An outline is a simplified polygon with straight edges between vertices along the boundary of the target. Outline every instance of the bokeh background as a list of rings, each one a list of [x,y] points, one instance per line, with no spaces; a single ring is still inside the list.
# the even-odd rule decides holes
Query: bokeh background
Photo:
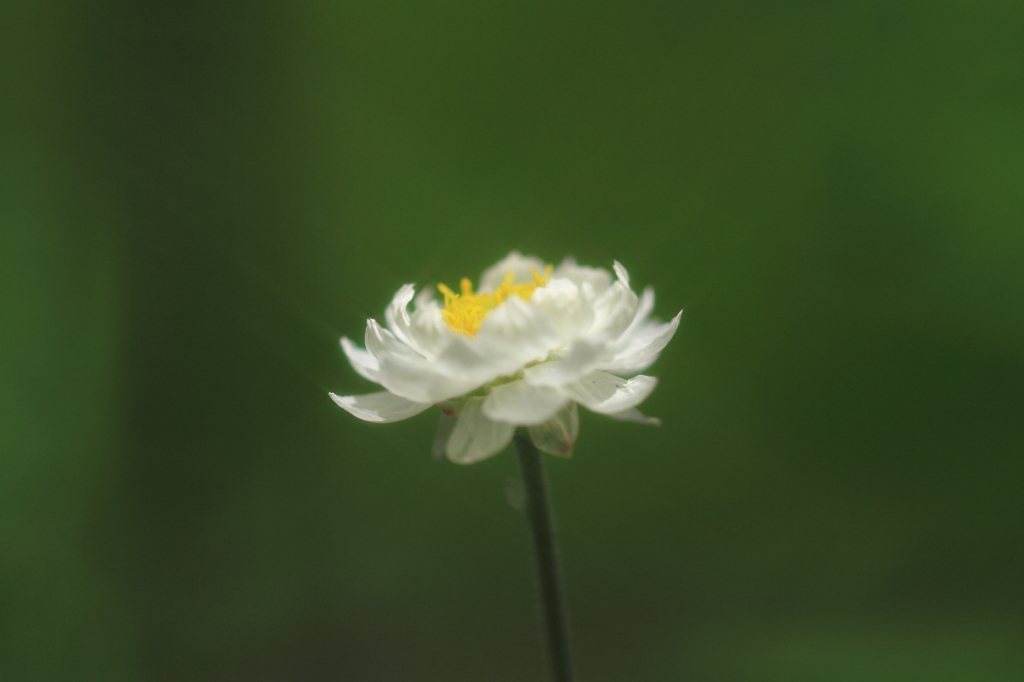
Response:
[[[585,415],[574,459],[547,459],[581,681],[635,680],[1020,680],[1024,674],[1024,40],[1024,5],[1018,2],[311,2],[94,2],[7,0],[0,8],[0,672],[2,680],[542,680],[543,671],[526,528],[502,492],[516,465],[509,452],[468,468],[430,459],[434,413],[389,426],[357,422],[326,397],[372,389],[346,365],[337,338],[358,337],[403,282],[427,286],[474,276],[514,248],[556,262],[568,253],[594,266],[622,260],[639,286],[655,285],[660,318],[685,308],[681,331],[651,371],[663,381],[643,409],[665,421],[656,429]]]

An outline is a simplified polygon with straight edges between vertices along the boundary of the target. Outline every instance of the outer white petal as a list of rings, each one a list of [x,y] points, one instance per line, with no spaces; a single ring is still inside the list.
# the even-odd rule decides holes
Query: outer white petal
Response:
[[[621,412],[637,405],[647,398],[657,384],[657,378],[642,375],[626,380],[603,371],[595,371],[578,381],[561,387],[561,390],[574,400],[592,411],[603,414],[612,414]]]
[[[330,392],[330,396],[334,402],[355,416],[366,421],[384,423],[399,421],[413,416],[431,407],[431,403],[417,403],[393,394],[389,390],[376,393],[357,396],[339,396]]]
[[[346,337],[342,337],[340,341],[343,351],[356,372],[365,378],[376,383],[380,383],[379,375],[380,369],[379,361],[369,352],[355,345],[351,340]]]
[[[445,322],[440,312],[441,308],[434,299],[424,300],[423,305],[418,305],[416,310],[411,317],[410,335],[417,345],[421,353],[429,360],[435,359],[447,346],[456,335]]]
[[[571,456],[574,445],[578,436],[579,426],[577,403],[570,402],[551,419],[539,425],[528,427],[528,432],[535,446],[542,451],[553,455],[565,457]]]
[[[504,373],[513,373],[495,370],[495,358],[489,357],[475,340],[457,334],[432,364],[433,371],[457,379],[463,380],[470,385],[469,391],[493,380]]]
[[[604,349],[600,343],[581,338],[566,352],[559,358],[535,365],[524,370],[524,379],[527,383],[538,386],[561,386],[579,379],[593,370]]]
[[[636,294],[629,288],[627,283],[621,280],[616,282],[603,294],[595,302],[595,322],[587,337],[601,339],[607,342],[616,340],[628,329],[636,316],[639,304]]]
[[[553,387],[541,386],[532,386],[522,381],[515,381],[494,387],[485,399],[483,405],[483,414],[490,419],[515,425],[527,426],[538,425],[554,417],[570,399]]]
[[[481,385],[474,377],[447,373],[438,369],[437,363],[432,363],[399,341],[395,336],[371,319],[368,323],[366,337],[367,348],[380,363],[379,382],[391,392],[415,402],[434,403],[463,394]]]
[[[625,268],[621,263],[616,260],[613,264],[614,270],[618,278],[625,286],[629,287],[629,277],[628,273]]]
[[[406,356],[412,358],[421,356],[400,340],[390,331],[381,327],[373,318],[367,320],[367,328],[365,334],[365,347],[379,362],[390,356]]]
[[[421,363],[409,363],[403,358],[393,358],[382,363],[381,384],[390,391],[414,401],[436,403],[466,394],[484,383],[468,378],[448,375],[433,370],[425,360]]]
[[[552,277],[569,279],[581,287],[584,283],[588,283],[597,294],[603,293],[611,284],[611,274],[605,269],[578,265],[572,256],[564,259],[560,265],[554,269]]]
[[[654,302],[654,289],[650,286],[646,286],[640,297],[637,311],[633,321],[623,336],[628,337],[642,325],[650,315],[653,310]]]
[[[648,325],[647,320],[654,307],[654,292],[652,287],[648,286],[644,290],[639,298],[638,307],[633,319],[625,331],[616,339],[612,339],[608,344],[602,361],[608,363],[631,343],[635,335]]]
[[[484,272],[480,280],[480,291],[493,291],[503,283],[508,272],[514,273],[515,283],[526,283],[533,282],[532,271],[536,270],[539,274],[543,272],[546,266],[545,262],[533,256],[523,256],[517,251],[513,251],[505,258]]]
[[[620,412],[607,414],[608,417],[622,421],[627,421],[652,425],[661,425],[661,419],[646,416],[635,408],[630,408]]]
[[[598,368],[611,371],[620,371],[626,373],[633,371],[639,371],[652,363],[673,337],[677,330],[681,319],[682,310],[670,322],[658,325],[648,325],[635,334],[626,347],[616,353],[610,361],[599,364]]]
[[[482,412],[483,398],[470,398],[463,406],[445,449],[447,457],[455,463],[468,464],[488,458],[505,448],[511,441],[515,426],[490,420]]]
[[[411,321],[408,311],[408,305],[414,299],[415,289],[412,284],[404,284],[395,295],[385,311],[385,318],[388,329],[403,343],[423,355],[417,343],[410,333]]]
[[[568,279],[552,279],[546,286],[536,289],[530,300],[530,305],[541,312],[556,330],[561,345],[566,346],[586,332],[592,325],[594,315],[591,289],[587,287],[585,291]]]

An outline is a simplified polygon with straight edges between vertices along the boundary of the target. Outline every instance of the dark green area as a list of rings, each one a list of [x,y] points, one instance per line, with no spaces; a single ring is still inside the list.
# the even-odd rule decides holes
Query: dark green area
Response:
[[[515,467],[511,451],[467,468],[430,459],[434,412],[392,426],[359,423],[326,397],[373,389],[347,366],[336,339],[358,337],[400,286],[474,277],[513,248],[556,262],[569,252],[590,265],[626,264],[638,286],[654,285],[663,319],[685,307],[681,331],[650,372],[663,381],[643,409],[665,423],[654,429],[583,414],[574,458],[547,458],[579,680],[837,680],[1018,681],[1024,672],[1024,190],[1024,4],[1009,2],[714,3],[234,2],[135,3],[7,0],[0,8],[0,672],[2,680],[495,680],[540,680],[542,662],[526,528],[502,492]]]

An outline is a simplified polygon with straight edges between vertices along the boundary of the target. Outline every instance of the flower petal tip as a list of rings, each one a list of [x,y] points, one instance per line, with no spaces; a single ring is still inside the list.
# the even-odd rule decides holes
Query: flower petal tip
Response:
[[[628,288],[629,285],[629,277],[627,269],[618,261],[616,259],[613,263],[613,267],[618,279],[622,281]]]
[[[662,424],[661,420],[655,417],[648,417],[634,407],[614,413],[605,415],[614,419],[622,421],[628,421],[647,425],[658,426]]]
[[[416,415],[432,406],[428,403],[420,403],[403,398],[386,391],[376,393],[347,396],[339,396],[333,393],[329,393],[330,398],[339,406],[358,418],[368,422],[387,423],[403,420]]]

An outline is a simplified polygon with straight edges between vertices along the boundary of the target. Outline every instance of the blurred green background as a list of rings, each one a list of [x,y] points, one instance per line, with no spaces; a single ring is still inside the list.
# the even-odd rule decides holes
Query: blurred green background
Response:
[[[0,668],[2,680],[542,680],[542,663],[526,529],[502,492],[516,465],[509,452],[468,468],[430,459],[435,412],[393,425],[364,424],[337,408],[326,394],[371,391],[342,358],[338,336],[358,337],[400,286],[471,278],[514,248],[556,262],[569,252],[588,265],[626,264],[637,286],[654,285],[662,319],[685,307],[682,329],[651,371],[663,381],[643,408],[665,422],[655,429],[585,415],[574,459],[548,459],[580,680],[1020,680],[1024,674],[1024,191],[1024,5],[1018,2],[700,3],[378,2],[92,2],[7,0],[0,9]]]

